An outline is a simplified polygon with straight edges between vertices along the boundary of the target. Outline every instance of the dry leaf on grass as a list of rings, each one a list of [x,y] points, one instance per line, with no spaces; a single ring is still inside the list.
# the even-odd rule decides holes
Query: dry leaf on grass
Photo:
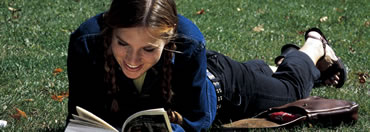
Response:
[[[339,16],[338,18],[338,22],[341,22],[345,20],[345,16]]]
[[[67,91],[68,92],[63,92],[58,95],[55,94],[51,96],[52,99],[59,102],[62,102],[64,98],[70,97],[69,96],[69,92]]]
[[[264,31],[263,25],[259,25],[255,27],[254,26],[253,31],[258,32]]]
[[[364,27],[369,27],[370,25],[370,21],[366,21],[364,25],[366,26]]]
[[[14,12],[18,10],[12,7],[8,7],[8,10]]]
[[[366,73],[358,73],[359,78],[358,76],[359,80],[359,81],[362,85],[363,84],[367,81],[365,80],[370,76]]]
[[[355,48],[354,50],[351,46],[349,49],[350,53],[354,54],[355,52],[356,54]]]
[[[35,100],[33,99],[24,99],[24,101],[29,102],[31,102]]]
[[[320,17],[320,22],[324,22],[328,20],[328,18],[329,17],[325,16],[321,18]]]
[[[24,118],[28,118],[25,112],[17,108],[15,108],[17,113],[10,116],[13,118],[19,120],[22,116]]]
[[[64,70],[60,68],[56,68],[55,70],[54,68],[53,74],[56,75],[63,71]]]
[[[61,102],[63,101],[64,97],[59,95],[52,95],[51,98],[56,101]]]
[[[12,7],[8,7],[8,10],[11,11],[12,15],[13,20],[14,19],[18,19],[20,16],[20,14],[16,12],[20,11],[20,9],[17,9]]]
[[[201,10],[196,13],[196,14],[200,15],[205,13],[205,11],[206,10],[202,9]]]

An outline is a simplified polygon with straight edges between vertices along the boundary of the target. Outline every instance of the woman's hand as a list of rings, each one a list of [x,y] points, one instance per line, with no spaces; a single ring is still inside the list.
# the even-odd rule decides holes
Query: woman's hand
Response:
[[[183,121],[183,118],[182,117],[178,112],[174,111],[169,111],[171,112],[167,112],[168,116],[169,116],[170,120],[171,123],[175,123],[181,125]]]

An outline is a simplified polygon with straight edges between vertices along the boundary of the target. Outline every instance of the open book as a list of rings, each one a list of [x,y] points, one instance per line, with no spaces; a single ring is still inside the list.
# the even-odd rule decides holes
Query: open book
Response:
[[[158,108],[156,109],[151,109],[138,112],[128,117],[124,123],[121,132],[147,131],[172,132],[172,130],[168,116],[166,112],[163,108]],[[65,130],[65,132],[110,132],[114,131],[115,132],[120,132],[116,128],[112,126],[105,121],[88,111],[82,108],[77,106],[76,108],[78,115],[71,115],[74,117],[70,121]]]

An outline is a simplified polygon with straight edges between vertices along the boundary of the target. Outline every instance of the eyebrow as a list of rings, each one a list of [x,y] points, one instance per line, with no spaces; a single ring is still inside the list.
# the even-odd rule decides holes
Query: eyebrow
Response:
[[[159,46],[155,45],[152,43],[148,43],[147,42],[148,46],[144,46],[143,48],[159,48]],[[120,40],[121,42],[131,45],[129,43],[124,40],[125,39],[120,38],[120,36],[116,35],[115,35],[119,42]]]
[[[115,35],[118,40],[124,43],[128,44],[130,43],[128,43],[121,38],[117,35]]]

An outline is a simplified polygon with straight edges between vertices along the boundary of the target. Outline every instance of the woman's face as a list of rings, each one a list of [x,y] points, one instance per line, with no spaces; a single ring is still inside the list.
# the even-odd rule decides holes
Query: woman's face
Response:
[[[123,72],[128,78],[135,79],[139,77],[159,61],[164,47],[167,41],[160,39],[158,39],[157,35],[151,35],[147,32],[145,28],[141,27],[133,27],[131,28],[118,28],[113,30],[111,47],[112,47],[113,54],[115,58],[119,64]]]

